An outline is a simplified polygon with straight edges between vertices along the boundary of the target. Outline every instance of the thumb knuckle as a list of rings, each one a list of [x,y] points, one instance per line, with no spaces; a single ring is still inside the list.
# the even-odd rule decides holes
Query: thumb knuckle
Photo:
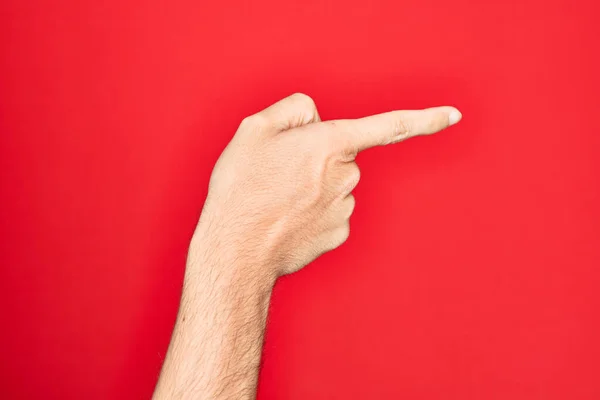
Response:
[[[253,130],[263,128],[269,124],[268,118],[260,113],[258,113],[245,117],[240,124],[240,128],[245,129],[249,129]]]
[[[313,99],[309,96],[303,93],[297,93],[291,94],[291,98],[303,107],[310,109],[314,109],[315,107],[315,103]]]

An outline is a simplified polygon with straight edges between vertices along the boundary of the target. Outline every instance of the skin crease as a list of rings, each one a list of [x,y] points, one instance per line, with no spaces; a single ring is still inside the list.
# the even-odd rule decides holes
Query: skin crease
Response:
[[[263,337],[271,291],[277,277],[297,271],[320,255],[341,245],[349,236],[349,222],[355,203],[352,191],[359,182],[360,172],[354,160],[359,152],[374,146],[392,144],[414,136],[436,133],[459,121],[462,115],[454,107],[440,107],[414,111],[395,111],[354,120],[321,121],[314,102],[307,95],[295,94],[242,121],[235,135],[218,160],[211,175],[208,195],[189,249],[180,308],[167,355],[153,399],[255,399]]]

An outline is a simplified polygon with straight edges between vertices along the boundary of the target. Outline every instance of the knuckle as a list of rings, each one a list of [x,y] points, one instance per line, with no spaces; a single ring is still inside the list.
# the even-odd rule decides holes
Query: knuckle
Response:
[[[398,118],[394,120],[392,129],[393,133],[393,137],[392,140],[395,141],[401,140],[410,136],[412,132],[412,128],[410,124],[403,118]]]
[[[314,100],[308,96],[304,94],[300,93],[296,93],[291,96],[291,101],[290,103],[299,121],[297,121],[297,125],[303,125],[309,122],[313,122],[318,119],[318,114],[316,106]]]
[[[335,229],[330,232],[326,241],[324,242],[325,252],[333,250],[337,248],[347,241],[348,237],[349,239],[350,231],[349,222],[346,220],[343,225]]]
[[[354,209],[356,202],[355,196],[353,194],[349,194],[348,196],[348,200],[350,204],[350,208],[353,209]]]
[[[353,183],[354,187],[358,184],[361,178],[361,174],[360,169],[356,163],[354,163],[350,165],[352,165],[351,182]]]
[[[350,193],[358,184],[360,180],[360,170],[357,165],[354,163],[349,167],[350,171],[346,177],[344,188],[345,193]]]
[[[308,108],[315,108],[315,103],[313,99],[309,96],[303,93],[298,92],[293,94],[290,97],[299,103],[302,104]]]
[[[248,128],[253,129],[260,128],[265,126],[269,123],[268,122],[267,118],[263,115],[259,113],[252,115],[248,116],[243,119],[240,125],[241,128]]]
[[[344,244],[342,243],[346,242],[349,237],[350,233],[350,226],[348,221],[346,221],[346,223],[339,229],[338,236],[339,245]]]
[[[358,151],[357,145],[353,140],[354,135],[352,131],[346,131],[344,127],[342,130],[336,121],[328,121],[323,123],[324,129],[323,136],[327,142],[327,148],[330,154],[337,157],[341,156],[344,161],[353,161]]]
[[[356,203],[355,197],[351,194],[348,197],[348,213],[347,218],[349,218],[352,214],[354,211]]]

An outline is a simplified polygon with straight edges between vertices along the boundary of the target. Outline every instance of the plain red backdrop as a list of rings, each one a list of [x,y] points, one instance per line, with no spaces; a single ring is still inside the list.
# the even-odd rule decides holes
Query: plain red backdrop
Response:
[[[450,104],[462,109],[464,121],[441,134],[363,153],[359,158],[363,178],[355,193],[357,200],[350,241],[297,274],[280,280],[273,294],[258,399],[600,399],[600,116],[599,7],[595,1],[492,0],[318,1],[40,1],[4,0],[0,7],[0,72],[1,276],[0,397],[7,399],[149,399],[168,343],[177,308],[187,246],[205,195],[212,166],[242,118],[297,90],[313,96],[324,118],[356,117],[383,111]]]

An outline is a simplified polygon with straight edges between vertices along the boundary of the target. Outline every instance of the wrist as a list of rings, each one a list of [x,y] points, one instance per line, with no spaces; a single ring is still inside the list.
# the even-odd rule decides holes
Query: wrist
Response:
[[[228,234],[219,229],[209,229],[212,227],[199,225],[192,238],[188,252],[188,257],[186,269],[186,281],[193,276],[199,276],[218,281],[211,284],[235,285],[246,288],[246,290],[253,290],[262,292],[266,291],[270,292],[275,283],[277,276],[277,269],[268,255],[266,248],[262,248],[252,240],[237,240],[235,234]]]

